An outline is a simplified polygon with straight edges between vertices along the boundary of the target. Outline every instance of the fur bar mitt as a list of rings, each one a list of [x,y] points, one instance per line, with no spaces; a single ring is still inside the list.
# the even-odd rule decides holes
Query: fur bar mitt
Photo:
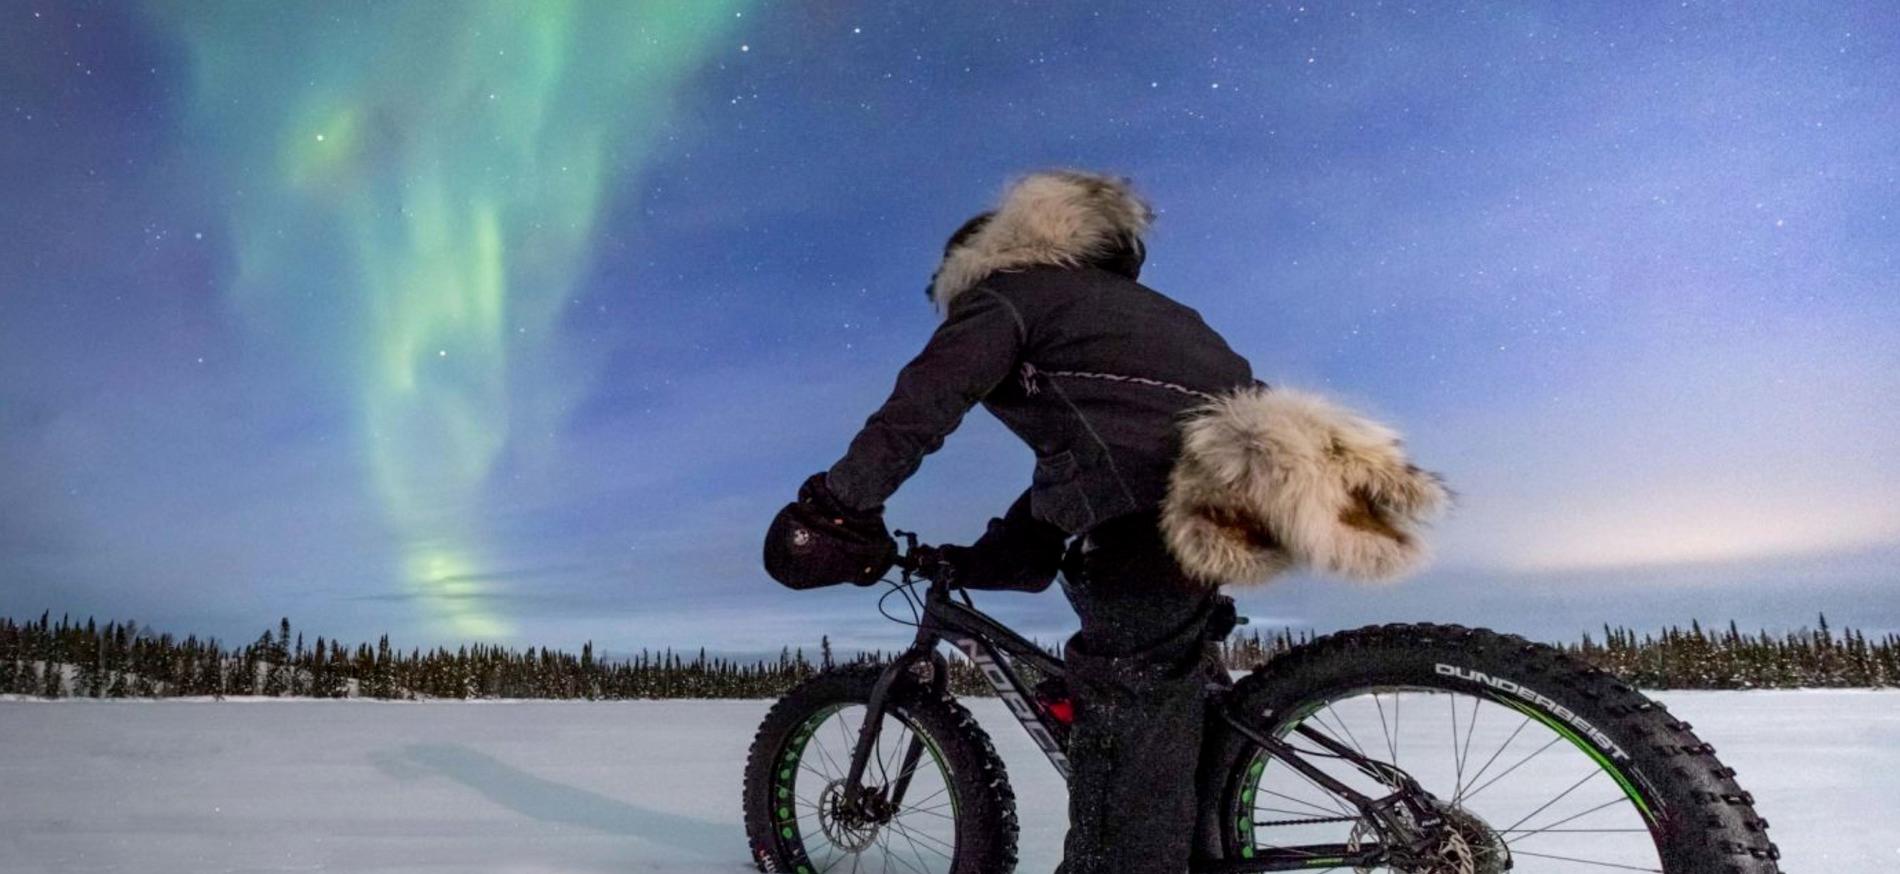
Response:
[[[1289,569],[1303,567],[1361,580],[1391,580],[1419,568],[1429,556],[1420,529],[1448,505],[1451,495],[1437,475],[1422,470],[1407,460],[1397,432],[1319,396],[1301,391],[1256,386],[1227,393],[1195,411],[1182,426],[1182,452],[1172,471],[1160,522],[1170,549],[1187,573],[1214,584],[1260,584]]]

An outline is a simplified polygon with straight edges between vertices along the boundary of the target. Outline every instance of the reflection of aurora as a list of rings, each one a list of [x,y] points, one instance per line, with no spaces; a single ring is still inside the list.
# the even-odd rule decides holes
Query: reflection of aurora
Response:
[[[495,557],[483,554],[480,512],[486,480],[503,454],[548,437],[580,389],[584,368],[556,342],[561,308],[585,263],[604,195],[618,178],[642,170],[674,89],[699,65],[735,15],[731,3],[466,2],[353,8],[343,21],[326,5],[286,11],[283,4],[157,4],[153,10],[184,36],[194,71],[196,139],[229,175],[239,265],[230,295],[258,336],[296,346],[351,401],[371,482],[404,546],[401,572],[434,618],[460,637],[504,634],[503,622],[481,607],[496,583],[482,578]]]

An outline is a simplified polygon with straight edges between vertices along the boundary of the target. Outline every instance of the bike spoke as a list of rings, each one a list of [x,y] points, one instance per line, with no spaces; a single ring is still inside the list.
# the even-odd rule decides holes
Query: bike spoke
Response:
[[[935,798],[948,792],[950,787],[946,784],[945,786],[918,800],[912,803],[909,807],[915,808]],[[945,806],[950,802],[946,801]],[[945,805],[937,805],[940,807]]]
[[[1534,759],[1550,748],[1563,740],[1562,736],[1557,736],[1522,760],[1513,765],[1467,795],[1463,800],[1467,802],[1475,797],[1485,789],[1495,784],[1525,764]]]
[[[1524,856],[1570,862],[1628,871],[1649,872],[1653,874],[1662,874],[1662,869],[1653,867],[1642,867],[1550,854],[1544,854],[1518,850],[1513,850],[1513,856]]]
[[[810,765],[806,764],[805,760],[801,759],[799,763],[799,768],[803,771],[812,774],[826,783],[830,783],[833,779],[837,779],[842,775],[828,774],[817,770]]]
[[[956,821],[954,816],[940,812],[941,808],[934,808],[932,809],[907,809],[895,815],[894,818],[900,818],[913,815],[921,815],[934,817],[952,822]]]
[[[950,809],[953,805],[946,803],[928,808],[907,808],[902,812],[895,815],[900,817],[915,814],[932,815],[954,820],[954,814],[943,814],[942,810]]]
[[[820,874],[826,874],[829,872],[847,856],[852,854],[843,853],[827,842],[824,846],[833,853],[830,859],[820,868]]]
[[[1583,785],[1604,772],[1599,768],[1593,768],[1590,772],[1574,783],[1568,788],[1509,826],[1502,831],[1512,831],[1531,819],[1557,803]]]
[[[1387,743],[1388,751],[1394,764],[1396,765],[1397,753],[1392,734],[1386,720],[1385,712],[1378,692],[1374,692],[1372,697],[1380,718],[1381,728]]]
[[[1337,796],[1300,771],[1289,766],[1285,769],[1297,776],[1316,791],[1333,806],[1333,810],[1329,811],[1320,805],[1270,790],[1263,789],[1259,790],[1296,803],[1312,807],[1317,810],[1326,811],[1330,814],[1334,812],[1354,816],[1358,814],[1350,808]]]
[[[1347,723],[1332,707],[1331,701],[1322,709],[1331,715],[1335,723],[1344,733],[1347,739],[1361,757],[1370,758],[1365,752],[1363,747],[1356,739]]]
[[[923,855],[924,851],[908,833],[901,829],[889,830],[899,835],[911,849],[912,857],[916,859],[917,865],[911,867],[923,874],[928,874],[930,865]]]
[[[815,744],[820,755],[828,763],[835,773],[826,778],[827,780],[845,776],[846,771],[840,768],[836,761],[830,754],[825,745],[825,741],[822,735],[822,730],[812,732],[811,743]],[[802,766],[806,757],[801,757],[800,761]],[[837,720],[842,723],[842,716]]]
[[[845,727],[845,719],[841,716],[837,721],[840,736],[843,740],[846,766],[843,772],[845,776],[849,774],[849,763],[856,748],[855,741]],[[860,730],[862,725],[862,721],[860,717]]]
[[[899,827],[890,829],[903,838],[910,847],[920,869],[927,871],[930,863],[923,857],[923,850],[911,836],[908,831]]]
[[[955,849],[953,845],[927,833],[921,832],[912,832],[907,828],[894,822],[891,827],[900,829],[908,836],[918,838],[943,849],[932,851],[951,859]]]
[[[1454,780],[1454,788],[1461,788],[1463,780],[1463,762],[1459,749],[1459,741],[1457,703],[1456,696],[1447,696],[1451,721],[1451,745],[1455,771]]]
[[[1462,797],[1465,785],[1464,770],[1470,759],[1470,747],[1472,740],[1475,735],[1482,699],[1473,695],[1471,714],[1469,719],[1464,743],[1459,758],[1457,785],[1454,794],[1454,800]],[[1454,695],[1453,700],[1455,706],[1456,699]]]
[[[917,874],[928,874],[927,870],[913,866],[899,855],[894,852],[890,844],[890,835],[896,830],[892,829],[883,829],[878,836],[878,843],[886,858],[887,862],[894,859],[905,867]],[[887,863],[886,870],[890,867]]]
[[[1524,729],[1530,725],[1532,720],[1529,716],[1524,716],[1523,720],[1490,757],[1477,773],[1470,778],[1470,784],[1475,784],[1477,780],[1481,778]],[[1454,804],[1467,797],[1461,794],[1454,797]]]
[[[1541,834],[1609,834],[1618,833],[1647,834],[1649,830],[1642,828],[1599,829],[1565,829],[1541,828],[1534,831],[1528,832],[1520,836],[1520,839],[1531,837]],[[1623,799],[1618,799],[1619,804]]]
[[[1402,745],[1402,737],[1400,725],[1400,707],[1402,700],[1402,694],[1395,692],[1393,696],[1394,700],[1393,713],[1393,725],[1392,734],[1394,742],[1393,749],[1393,757],[1391,763],[1394,767],[1399,767],[1399,751]]]
[[[1545,833],[1612,832],[1630,831],[1637,832],[1647,832],[1647,829],[1558,829],[1557,827],[1613,806],[1626,802],[1628,798],[1616,797],[1580,813],[1575,814],[1538,829],[1520,830],[1515,826],[1497,831],[1500,835],[1521,832],[1517,838],[1505,840],[1507,844]]]

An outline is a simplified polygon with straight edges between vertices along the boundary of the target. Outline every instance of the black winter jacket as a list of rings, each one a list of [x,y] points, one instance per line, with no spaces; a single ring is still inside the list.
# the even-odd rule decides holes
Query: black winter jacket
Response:
[[[1176,417],[1218,392],[1253,383],[1251,368],[1195,311],[1127,277],[1086,264],[1076,268],[1050,266],[996,273],[951,300],[945,319],[922,352],[901,371],[892,394],[850,444],[849,452],[828,471],[827,484],[840,501],[859,510],[880,506],[979,402],[1034,450],[1037,462],[1026,500],[1029,517],[1073,536],[1115,517],[1159,507],[1179,445]]]

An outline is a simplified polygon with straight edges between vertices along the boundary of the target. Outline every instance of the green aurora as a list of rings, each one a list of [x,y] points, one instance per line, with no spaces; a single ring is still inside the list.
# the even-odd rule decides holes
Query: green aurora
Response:
[[[582,395],[595,368],[560,341],[561,313],[588,262],[605,201],[652,162],[677,88],[707,61],[741,11],[736,3],[467,2],[334,8],[271,3],[155,4],[153,13],[184,39],[193,71],[191,138],[223,179],[238,262],[226,294],[256,337],[296,353],[342,400],[357,427],[367,484],[381,503],[399,547],[400,574],[439,631],[468,639],[506,635],[507,623],[484,606],[498,590],[480,516],[486,483],[505,453],[533,457]]]

